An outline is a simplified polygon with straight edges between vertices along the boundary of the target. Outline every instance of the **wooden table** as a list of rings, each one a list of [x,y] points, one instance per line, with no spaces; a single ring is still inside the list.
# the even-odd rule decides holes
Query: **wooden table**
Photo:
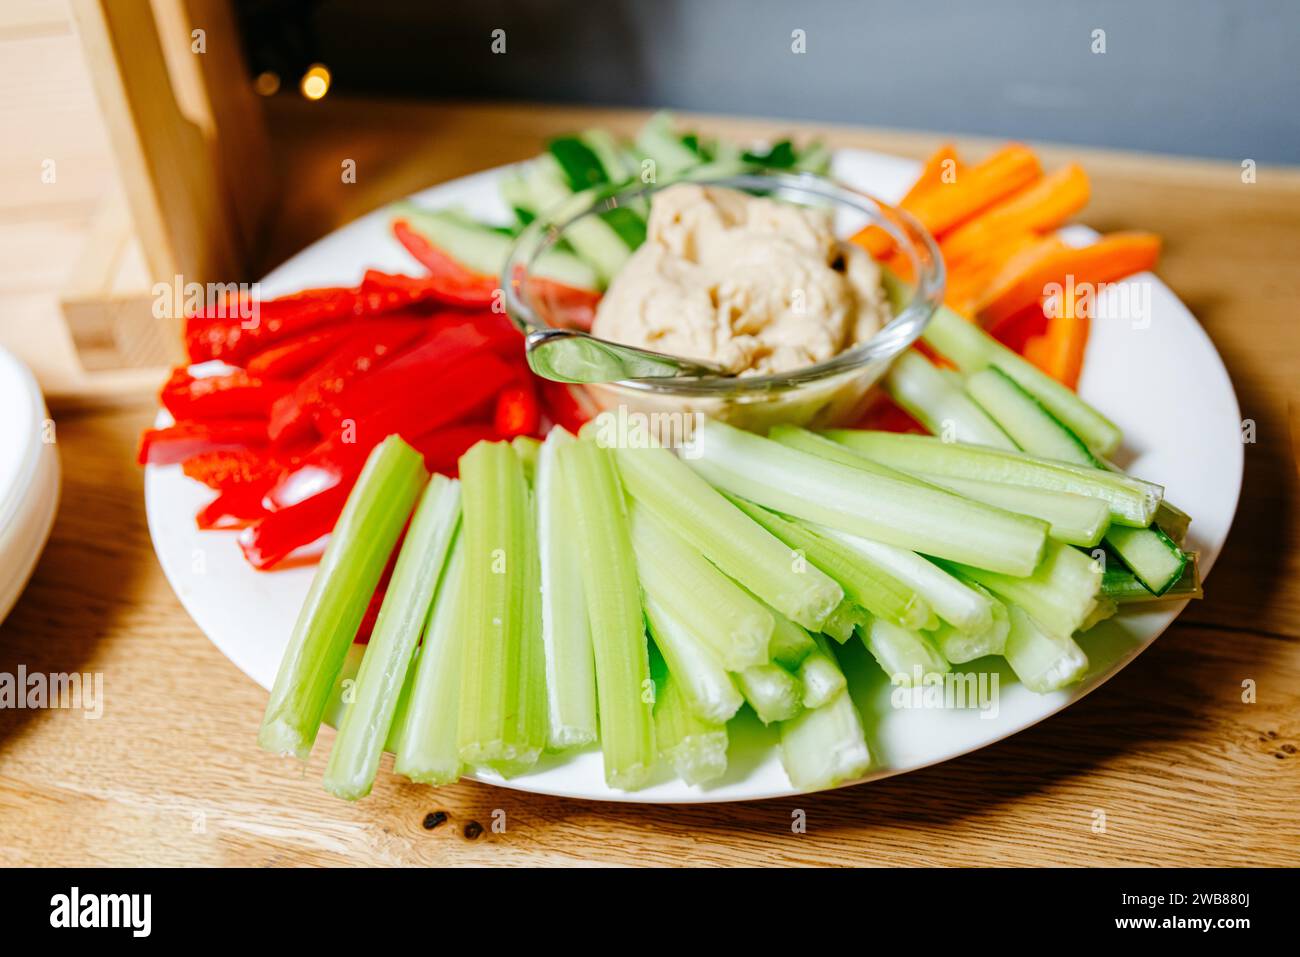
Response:
[[[1160,273],[1199,316],[1229,365],[1245,415],[1257,423],[1257,442],[1247,447],[1242,509],[1208,591],[1140,660],[1077,706],[1005,742],[943,765],[870,785],[804,798],[725,806],[625,806],[543,798],[469,782],[434,792],[382,771],[372,796],[355,806],[325,796],[319,785],[325,746],[304,771],[259,752],[253,740],[266,695],[215,650],[180,607],[153,556],[145,519],[134,437],[153,415],[149,406],[60,412],[57,435],[65,471],[62,506],[49,547],[23,599],[0,631],[0,672],[102,671],[108,701],[101,721],[70,711],[0,711],[0,863],[19,864],[1113,864],[1300,864],[1300,825],[1294,812],[1300,772],[1300,526],[1293,440],[1300,355],[1300,174],[1264,167],[1255,184],[1242,184],[1237,166],[1044,147],[1047,162],[1080,156],[1094,178],[1095,195],[1085,219],[1099,229],[1151,228],[1168,239]],[[280,174],[292,186],[268,244],[268,264],[365,210],[427,184],[534,153],[543,135],[596,122],[630,130],[637,114],[529,108],[288,103],[275,106]],[[828,141],[922,156],[939,136],[826,129]],[[793,124],[710,123],[737,136],[793,129]],[[340,162],[357,160],[357,183],[340,183]],[[1242,703],[1242,681],[1256,682],[1257,702]],[[806,814],[806,834],[791,830],[796,811]],[[961,146],[976,154],[988,144],[963,139]],[[1105,812],[1105,833],[1094,831],[1097,810]]]

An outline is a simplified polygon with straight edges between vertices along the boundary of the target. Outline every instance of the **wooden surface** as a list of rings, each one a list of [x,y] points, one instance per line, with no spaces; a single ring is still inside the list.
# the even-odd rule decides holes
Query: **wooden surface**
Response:
[[[1237,166],[1068,150],[1044,150],[1047,160],[1080,155],[1094,179],[1094,199],[1084,219],[1099,229],[1152,228],[1168,241],[1160,273],[1198,315],[1224,356],[1258,440],[1246,449],[1246,477],[1237,524],[1201,601],[1122,674],[1066,712],[998,745],[940,766],[874,784],[800,799],[720,806],[622,806],[543,798],[469,782],[434,792],[382,772],[371,797],[354,806],[329,798],[320,789],[328,729],[306,771],[259,752],[253,740],[266,695],[222,657],[187,617],[165,581],[149,546],[134,437],[153,415],[147,407],[67,411],[56,416],[65,477],[61,510],[51,543],[24,598],[0,629],[0,670],[103,672],[107,707],[97,722],[72,711],[0,711],[0,864],[189,864],[1300,864],[1300,824],[1294,811],[1300,776],[1300,523],[1288,403],[1300,401],[1300,175],[1264,167],[1253,185],[1242,184]],[[534,153],[543,134],[599,121],[629,129],[636,115],[514,108],[302,104],[277,102],[272,118],[280,179],[288,183],[266,265],[375,205],[438,181]],[[940,140],[935,136],[832,129],[828,140],[920,156]],[[781,131],[792,124],[743,123],[733,133]],[[340,163],[357,160],[357,183],[341,184]],[[1256,703],[1242,703],[1242,681],[1256,685]],[[791,830],[802,813],[807,833]],[[961,140],[972,153],[987,145]]]

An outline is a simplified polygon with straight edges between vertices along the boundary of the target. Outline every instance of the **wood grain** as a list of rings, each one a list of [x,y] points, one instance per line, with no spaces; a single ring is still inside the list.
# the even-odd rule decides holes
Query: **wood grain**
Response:
[[[1254,186],[1241,185],[1234,166],[1085,152],[1095,191],[1086,219],[1099,228],[1153,228],[1168,239],[1161,273],[1194,310],[1223,354],[1259,440],[1249,447],[1241,513],[1207,592],[1156,644],[1116,678],[1064,713],[995,746],[943,765],[869,785],[805,798],[723,806],[625,806],[539,797],[469,782],[433,792],[382,771],[373,795],[355,806],[327,797],[319,785],[329,731],[306,771],[258,752],[253,739],[266,695],[214,650],[180,607],[152,555],[134,453],[135,435],[153,415],[147,408],[66,412],[56,416],[65,474],[62,505],[52,541],[24,597],[0,630],[0,670],[103,672],[107,707],[97,722],[72,711],[0,711],[0,864],[416,865],[1207,864],[1300,864],[1300,825],[1294,812],[1300,768],[1300,528],[1288,423],[1300,348],[1294,317],[1300,310],[1300,176],[1262,168]],[[286,103],[273,119],[281,177],[290,182],[270,245],[281,256],[375,205],[436,181],[530,154],[543,135],[600,120],[633,127],[638,115],[498,107],[438,107]],[[836,130],[832,141],[922,155],[938,136]],[[339,162],[358,160],[357,184],[340,184]],[[793,126],[754,122],[735,128],[765,133]],[[1241,700],[1246,679],[1258,689],[1254,704]],[[797,814],[806,815],[806,834],[791,830]],[[1086,151],[1049,151],[1049,160]]]

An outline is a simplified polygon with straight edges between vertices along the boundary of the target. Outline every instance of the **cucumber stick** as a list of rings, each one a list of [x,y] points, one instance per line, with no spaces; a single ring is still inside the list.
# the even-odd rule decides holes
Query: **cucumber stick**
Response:
[[[884,380],[885,389],[894,401],[932,433],[946,440],[1015,450],[1015,444],[992,417],[918,351],[910,349],[903,352],[894,362]]]
[[[647,784],[656,762],[653,717],[653,685],[649,676],[648,650],[635,557],[624,504],[624,493],[611,454],[590,439],[582,438],[558,449],[562,471],[577,507],[574,530],[582,557],[583,582],[594,649],[600,732],[606,780],[613,788],[634,789]]]
[[[565,229],[566,237],[575,250],[594,268],[602,284],[607,284],[618,272],[630,256],[632,249],[612,225],[598,216],[586,215],[569,223]],[[540,211],[564,219],[569,209],[565,202],[583,203],[569,187],[563,171],[552,155],[544,154],[531,163],[526,179],[534,207]]]
[[[1113,453],[1120,445],[1122,434],[1117,426],[1081,399],[1073,390],[1052,378],[981,330],[946,307],[940,306],[935,312],[922,335],[927,343],[969,375],[995,363],[1085,441],[1096,455],[1104,457]],[[898,279],[890,277],[890,282],[896,284]]]
[[[443,475],[434,475],[423,491],[402,544],[395,566],[335,739],[324,774],[324,786],[329,792],[352,801],[369,794],[393,720],[395,709],[439,580],[460,515],[460,483]]]
[[[1037,565],[1046,540],[1047,523],[983,505],[918,482],[877,475],[812,455],[707,418],[697,430],[697,456],[689,464],[712,484],[764,507],[907,549],[987,567],[1011,575],[1029,575]]]
[[[1064,461],[1083,468],[1105,469],[1105,463],[1092,455],[1084,442],[995,364],[972,375],[967,382],[967,389],[997,420],[1020,447],[1031,454]],[[1186,561],[1185,555],[1173,540],[1157,527],[1143,528],[1126,528],[1116,526],[1106,533],[1106,542],[1154,594],[1158,595],[1175,583],[1181,575]]]
[[[488,227],[476,224],[452,213],[427,210],[405,201],[392,206],[393,218],[404,220],[431,243],[472,271],[500,278],[514,241],[511,237]],[[532,268],[536,275],[579,288],[588,289],[602,288],[598,274],[587,262],[568,252],[552,249],[543,254]]]

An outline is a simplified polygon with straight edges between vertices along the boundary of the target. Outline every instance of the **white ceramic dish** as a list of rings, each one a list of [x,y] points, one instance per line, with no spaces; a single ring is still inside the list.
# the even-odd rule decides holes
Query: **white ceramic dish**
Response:
[[[49,422],[40,390],[30,372],[10,353],[0,348],[0,466],[0,622],[6,617],[29,579],[47,540],[53,524],[59,498],[60,472],[55,435]]]
[[[1190,539],[1207,574],[1222,547],[1235,513],[1242,475],[1240,416],[1232,384],[1215,349],[1193,316],[1161,282],[1143,275],[1151,294],[1148,325],[1141,329],[1126,321],[1094,320],[1080,392],[1123,428],[1126,436],[1121,460],[1134,474],[1166,485],[1169,498],[1194,517]],[[198,533],[192,517],[212,493],[171,466],[147,469],[146,494],[150,530],[163,568],[185,607],[212,641],[238,667],[264,688],[269,688],[314,569],[306,567],[260,574],[245,564],[230,533]],[[1044,719],[1087,694],[1125,666],[1165,630],[1184,605],[1180,603],[1120,615],[1080,639],[1093,665],[1085,681],[1069,690],[1043,696],[1032,694],[986,660],[967,667],[999,674],[997,716],[982,717],[978,710],[901,709],[891,706],[889,682],[853,642],[844,658],[855,700],[863,714],[875,764],[866,781],[941,762],[995,742]],[[690,803],[755,799],[794,795],[776,754],[774,734],[753,721],[733,721],[729,771],[723,781],[702,790],[668,778],[636,793],[615,792],[604,785],[599,751],[548,759],[531,773],[505,782],[489,774],[480,778],[521,790],[596,800]],[[337,230],[273,271],[262,283],[262,295],[272,296],[308,287],[356,282],[367,267],[409,271],[414,264],[387,232],[387,217],[380,210]],[[889,201],[900,197],[918,170],[910,160],[859,151],[843,151],[835,157],[834,176]],[[459,205],[478,217],[501,219],[507,214],[495,191],[502,170],[491,170],[426,190],[413,199],[432,206]]]

